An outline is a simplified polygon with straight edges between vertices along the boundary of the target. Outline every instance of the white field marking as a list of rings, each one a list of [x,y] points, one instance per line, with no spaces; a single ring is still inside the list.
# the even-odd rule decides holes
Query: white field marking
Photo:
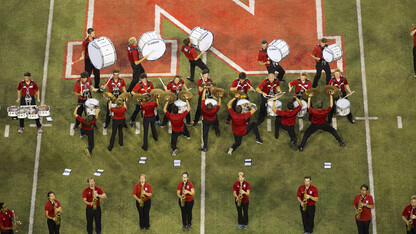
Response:
[[[105,123],[103,123],[103,132],[102,130],[103,135],[107,135],[107,130],[105,127],[104,129]]]
[[[299,131],[303,131],[303,119],[302,118],[298,118],[299,124]]]
[[[5,128],[4,137],[9,137],[10,125],[6,125]]]
[[[35,207],[37,188],[38,172],[40,155],[41,145],[42,134],[37,134],[37,140],[36,153],[34,169],[33,178],[33,182],[30,211],[29,224],[28,234],[32,234],[33,232],[34,217],[35,211]],[[53,19],[54,0],[50,0],[49,14],[47,32],[47,36],[45,50],[45,54],[42,85],[41,98],[41,105],[44,105],[45,98],[46,94],[47,76],[48,70],[49,56],[51,36],[51,32]]]
[[[378,117],[355,117],[356,120],[378,120]]]
[[[71,123],[70,126],[70,135],[73,136],[74,136],[74,129],[72,128],[76,125],[73,123]]]
[[[336,131],[337,129],[337,119],[336,118],[332,118],[332,126]]]
[[[93,22],[94,10],[94,6],[95,0],[89,0],[88,9],[87,27],[88,28],[86,29],[94,27],[93,26]],[[86,31],[86,36],[88,35]]]
[[[205,232],[205,188],[205,179],[206,159],[206,152],[201,151],[201,205],[200,230],[200,234],[204,234]],[[201,147],[203,147],[203,129],[201,126]]]
[[[249,4],[248,6],[244,3],[239,0],[233,0],[233,2],[234,2],[245,10],[252,14],[253,15],[255,15],[255,0],[249,0]]]
[[[399,129],[403,128],[402,121],[402,117],[401,116],[397,116],[398,127]]]
[[[364,105],[364,114],[365,120],[366,140],[367,150],[368,170],[370,193],[373,197],[375,203],[374,185],[374,181],[372,163],[371,141],[370,136],[370,131],[368,111],[368,106],[367,89],[366,82],[365,63],[364,48],[363,37],[362,26],[361,5],[360,0],[356,0],[357,15],[358,31],[360,51],[361,72],[362,78],[363,97]],[[377,234],[376,217],[376,208],[371,209],[372,215],[372,226],[373,234]]]
[[[202,56],[202,60],[206,65],[207,61],[207,55],[205,52]]]
[[[170,133],[172,133],[172,128],[170,120],[168,123],[168,133],[172,134]]]
[[[53,125],[51,124],[42,124],[42,127],[50,127]],[[33,127],[37,127],[37,125],[35,124],[31,124],[28,126]]]
[[[269,118],[267,118],[266,122],[267,120],[267,131],[270,132],[271,130],[271,119]]]
[[[140,134],[140,129],[141,125],[140,121],[138,122],[136,122],[136,130],[135,134],[137,135]]]

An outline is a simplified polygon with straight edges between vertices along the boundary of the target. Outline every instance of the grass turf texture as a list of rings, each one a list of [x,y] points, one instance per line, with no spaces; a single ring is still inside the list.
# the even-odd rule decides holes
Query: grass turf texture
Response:
[[[116,143],[111,155],[106,148],[112,130],[104,137],[101,129],[95,132],[95,146],[92,161],[82,153],[88,142],[79,139],[78,132],[72,138],[68,132],[76,99],[72,92],[74,81],[61,81],[65,41],[84,38],[85,1],[57,1],[55,6],[48,76],[48,83],[45,103],[52,106],[53,127],[44,127],[40,162],[35,215],[34,233],[44,233],[47,229],[43,211],[47,191],[54,190],[63,207],[62,233],[85,233],[85,210],[80,193],[87,185],[85,181],[98,167],[105,170],[102,176],[96,178],[97,185],[103,188],[109,198],[103,201],[103,232],[112,234],[115,225],[123,233],[137,233],[138,215],[131,192],[141,173],[146,173],[154,191],[151,213],[151,230],[155,233],[180,232],[181,220],[175,191],[182,171],[187,170],[196,189],[193,217],[193,232],[200,230],[200,152],[195,150],[200,146],[200,126],[191,129],[191,140],[179,137],[178,146],[182,151],[174,158],[170,154],[170,138],[166,128],[158,130],[159,140],[157,145],[149,136],[149,152],[141,151],[142,135],[134,135],[134,129],[125,130],[125,146],[121,147]],[[236,215],[231,188],[238,171],[244,171],[251,185],[249,233],[300,233],[302,228],[296,196],[297,187],[302,184],[304,175],[311,175],[313,184],[319,188],[320,200],[317,204],[315,231],[321,233],[356,233],[353,215],[352,200],[362,183],[368,183],[368,177],[364,122],[359,121],[353,126],[344,118],[337,118],[339,133],[348,144],[346,148],[340,149],[333,138],[328,133],[318,132],[311,137],[303,153],[290,151],[288,135],[282,130],[278,141],[274,140],[273,132],[266,132],[266,122],[259,128],[265,144],[257,145],[253,134],[244,137],[242,146],[230,157],[224,152],[233,142],[231,127],[223,124],[226,115],[225,100],[219,114],[222,138],[217,138],[210,130],[209,149],[206,159],[206,196],[205,229],[207,233],[236,232]],[[394,233],[404,229],[400,216],[411,195],[415,193],[412,171],[414,150],[408,145],[414,138],[412,130],[415,124],[411,121],[414,111],[410,110],[404,94],[396,95],[413,81],[411,66],[411,39],[408,35],[412,1],[393,3],[385,1],[367,1],[362,3],[362,9],[368,95],[370,116],[377,116],[379,120],[370,122],[375,188],[378,233]],[[0,102],[3,109],[15,102],[16,96],[15,88],[26,70],[31,71],[34,80],[41,86],[49,2],[6,2],[0,9],[3,29],[0,61],[10,69],[5,69],[1,78],[4,97]],[[1,199],[14,209],[24,224],[22,230],[26,233],[28,227],[36,137],[36,130],[27,126],[35,121],[25,120],[26,127],[23,136],[17,133],[18,121],[11,121],[2,110],[0,121],[2,128],[10,123],[10,138],[1,138],[2,169],[0,175],[2,182]],[[354,116],[363,116],[362,92],[355,2],[325,1],[326,34],[343,34],[346,59],[346,76],[355,93],[350,99]],[[238,74],[208,52],[208,65],[212,70],[211,77],[225,89]],[[164,19],[163,24],[164,37],[181,39],[186,35]],[[180,73],[187,76],[189,70],[188,60],[181,54]],[[404,129],[397,129],[396,115],[403,116]],[[136,164],[140,155],[149,157],[146,165]],[[243,166],[244,158],[253,158],[253,166],[249,168]],[[68,178],[61,175],[64,168],[74,169]],[[173,159],[182,159],[181,168],[173,168]],[[333,168],[325,171],[322,164],[331,160]],[[249,77],[256,86],[264,76]],[[98,121],[100,128],[104,120],[103,110]],[[394,80],[387,90],[378,84],[388,84]],[[195,94],[196,83],[188,84]],[[251,100],[258,102],[256,95],[250,94]],[[297,76],[289,75],[284,78],[289,81]],[[287,83],[282,83],[282,90],[287,91]],[[195,101],[192,105],[192,118],[195,110]],[[382,18],[387,9],[392,13]],[[158,79],[150,79],[159,87]],[[394,43],[399,49],[389,49]],[[299,142],[303,134],[297,131]],[[134,107],[129,105],[129,116]],[[320,86],[325,81],[322,75]],[[284,106],[289,97],[283,99]]]

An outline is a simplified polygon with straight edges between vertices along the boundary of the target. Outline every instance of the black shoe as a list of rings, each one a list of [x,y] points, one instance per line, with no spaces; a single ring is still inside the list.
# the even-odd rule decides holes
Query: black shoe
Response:
[[[105,124],[103,128],[106,129],[108,128],[108,124]]]
[[[340,147],[342,147],[346,146],[346,143],[342,141],[339,142]]]
[[[190,223],[187,227],[187,230],[190,231],[191,230],[191,226]]]
[[[198,150],[205,152],[207,152],[207,148],[205,148],[201,147],[203,148],[198,148]]]
[[[110,153],[112,150],[112,148],[108,147],[107,148]]]
[[[297,146],[296,146],[295,142],[292,141],[291,144],[292,150],[296,151],[297,150]]]
[[[103,90],[100,88],[98,88],[97,93],[103,93]]]
[[[79,126],[78,125],[74,125],[73,129],[74,131],[78,129]]]
[[[263,143],[262,138],[261,140],[260,138],[256,140],[256,143],[261,144]]]
[[[327,121],[327,122],[330,126],[332,123],[332,121]]]
[[[216,134],[217,137],[221,137],[220,136],[219,132],[218,134]]]
[[[299,146],[298,148],[300,152],[303,152],[303,147]]]
[[[140,230],[143,231],[144,229],[144,227],[140,227]]]
[[[198,123],[199,122],[195,121],[194,122],[192,125],[192,127],[196,127]]]
[[[145,228],[147,232],[148,231],[151,229],[148,227]]]
[[[275,139],[278,139],[279,137],[280,136],[276,136],[275,134]]]
[[[183,226],[182,230],[185,231],[187,230],[187,227],[185,226]]]
[[[352,118],[350,118],[348,119],[350,123],[355,124],[355,120]]]
[[[280,82],[286,82],[286,80],[285,79],[281,79],[281,80],[278,81]]]
[[[141,148],[145,151],[149,150],[143,146]]]
[[[226,119],[225,124],[227,127],[230,123],[230,121],[228,120],[227,121]]]
[[[186,77],[189,81],[194,82],[194,79],[189,76]]]

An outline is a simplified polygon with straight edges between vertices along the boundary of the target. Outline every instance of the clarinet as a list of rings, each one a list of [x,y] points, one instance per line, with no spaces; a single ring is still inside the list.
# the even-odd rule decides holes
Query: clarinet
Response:
[[[413,214],[414,210],[413,206],[412,208],[409,216],[408,225],[408,232],[410,232],[412,228],[412,225],[413,221],[411,217]]]

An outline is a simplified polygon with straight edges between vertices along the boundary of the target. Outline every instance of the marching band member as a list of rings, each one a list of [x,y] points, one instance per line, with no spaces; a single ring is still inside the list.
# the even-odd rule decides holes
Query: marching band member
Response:
[[[267,78],[262,81],[257,87],[256,90],[260,95],[261,101],[259,109],[260,109],[259,113],[258,122],[258,126],[260,126],[264,120],[267,114],[267,109],[266,105],[268,100],[267,96],[273,96],[276,94],[281,92],[279,81],[275,76],[274,74],[270,73]]]
[[[309,90],[312,88],[312,84],[310,80],[307,77],[307,73],[305,72],[301,72],[300,75],[300,77],[293,80],[288,84],[289,90],[289,92],[291,92],[294,86],[295,90],[295,94],[300,98],[302,98],[303,93],[307,90]]]
[[[36,105],[36,101],[40,103],[40,96],[39,98],[40,93],[39,89],[36,83],[31,78],[31,73],[29,72],[25,72],[24,75],[24,80],[21,81],[18,86],[17,91],[17,98],[16,102],[21,104],[20,105],[22,106],[27,105]],[[38,128],[38,133],[42,133],[42,126],[40,122],[39,118],[35,119],[37,128]],[[23,133],[24,125],[24,120],[23,118],[19,120],[20,122],[20,126],[18,130],[19,133]],[[37,99],[35,100],[35,93]]]
[[[140,229],[141,230],[145,230],[143,229],[150,230],[149,214],[151,206],[151,198],[153,193],[152,190],[152,186],[148,183],[146,181],[146,175],[141,173],[140,178],[140,182],[135,185],[133,191],[133,196],[136,201],[136,206],[139,213]]]
[[[325,110],[321,109],[323,108],[323,103],[320,99],[319,101],[318,99],[317,106],[318,109],[313,109],[311,106],[311,98],[314,94],[310,94],[308,98],[308,112],[313,115],[312,116],[312,121],[311,125],[307,128],[303,136],[302,142],[301,143],[298,148],[300,152],[302,152],[307,141],[310,136],[318,130],[322,130],[331,133],[339,143],[340,146],[343,147],[347,144],[346,143],[342,141],[342,140],[335,129],[330,125],[327,123],[326,118],[333,105],[333,98],[331,93],[330,96],[330,106]]]
[[[326,38],[322,38],[319,43],[319,44],[316,45],[311,54],[311,57],[315,60],[316,64],[315,63],[316,70],[316,74],[314,78],[312,87],[315,88],[318,86],[319,78],[320,80],[322,70],[326,71],[325,72],[326,78],[326,83],[324,84],[328,84],[328,83],[331,78],[331,72],[330,68],[329,63],[324,60],[322,56],[323,50],[328,46],[327,44],[327,40]]]
[[[0,229],[1,233],[6,233],[11,234],[15,233],[13,231],[17,229],[15,228],[17,227],[13,226],[13,216],[17,220],[13,211],[8,209],[6,204],[2,202],[0,204],[1,211],[0,214]]]
[[[416,195],[413,195],[411,198],[410,204],[406,206],[402,213],[402,218],[404,222],[405,220],[407,230],[407,234],[416,234]]]
[[[270,60],[267,54],[267,50],[268,44],[267,40],[263,40],[261,43],[261,49],[259,50],[258,57],[258,62],[259,66],[265,66],[268,72],[268,74],[273,74],[274,76],[276,72],[278,73],[277,77],[280,82],[285,82],[285,80],[283,78],[285,71],[279,64],[274,62]]]
[[[242,106],[240,105],[235,108],[236,110],[234,111],[231,106],[234,100],[240,96],[237,93],[236,96],[232,99],[231,99],[227,105],[227,107],[231,116],[232,120],[232,130],[234,135],[235,143],[229,148],[227,153],[232,156],[233,151],[235,151],[241,144],[243,136],[247,135],[251,130],[253,130],[256,136],[256,143],[261,144],[263,143],[258,130],[256,122],[252,122],[248,124],[247,123],[248,118],[255,113],[255,109],[251,108],[250,112],[244,113],[242,113]]]
[[[182,113],[178,113],[179,110],[177,106],[175,105],[172,106],[172,112],[167,112],[167,108],[168,102],[166,102],[163,111],[167,117],[168,117],[171,122],[172,128],[171,140],[172,156],[176,156],[176,155],[179,151],[179,150],[176,146],[178,136],[183,135],[188,139],[190,139],[190,134],[186,126],[183,122],[184,117],[187,115],[191,108],[188,100],[186,100],[187,106],[187,110]]]
[[[127,91],[127,92],[131,92],[136,85],[139,80],[139,78],[140,74],[145,73],[145,71],[141,63],[150,56],[148,55],[140,59],[138,58],[142,57],[137,47],[137,39],[134,37],[130,37],[128,41],[129,43],[128,47],[127,48],[128,55],[128,59],[130,62],[131,66],[133,70],[133,78],[131,82]]]
[[[82,54],[79,60],[81,61],[84,60],[85,67],[84,71],[88,72],[88,77],[90,77],[93,71],[94,75],[94,90],[100,93],[104,92],[100,89],[99,82],[100,84],[100,70],[95,68],[90,59],[88,53],[88,47],[89,43],[95,39],[96,39],[95,34],[95,30],[92,28],[88,28],[87,32],[88,36],[83,40],[82,45]]]
[[[144,132],[143,133],[143,142],[142,149],[146,151],[147,151],[148,147],[148,135],[149,125],[150,125],[152,133],[153,139],[158,142],[158,136],[155,125],[156,119],[154,110],[159,106],[159,99],[160,98],[156,97],[156,102],[155,102],[151,100],[147,102],[142,103],[141,108],[144,114],[143,123]],[[150,100],[150,95],[149,98]]]
[[[47,219],[47,223],[49,231],[49,234],[59,234],[60,224],[60,215],[63,213],[61,205],[59,201],[55,199],[55,195],[53,191],[49,191],[47,195],[48,195],[48,200],[45,205],[45,215]]]
[[[192,126],[195,127],[196,127],[200,118],[202,114],[201,105],[202,98],[202,94],[204,89],[202,86],[202,84],[207,83],[211,83],[213,82],[211,78],[209,76],[209,69],[204,69],[202,72],[202,76],[198,79],[197,83],[198,91],[199,98],[198,99],[197,109],[195,113],[194,121]],[[204,98],[210,98],[211,96],[211,91],[213,87],[210,87],[205,94],[207,96]]]
[[[254,91],[254,89],[251,84],[250,80],[246,77],[246,73],[245,72],[241,72],[240,74],[239,72],[239,77],[234,80],[231,85],[230,90],[231,91],[239,91],[243,92],[247,94],[248,90]],[[229,124],[231,120],[231,116],[228,114],[225,124],[227,125]],[[232,107],[235,111],[236,104],[238,100],[235,100],[232,104]],[[248,95],[246,99],[249,100],[249,99]]]
[[[81,76],[79,80],[76,81],[74,87],[73,91],[75,95],[76,95],[78,99],[77,103],[80,105],[77,111],[77,115],[82,116],[82,114],[85,109],[83,104],[85,103],[88,98],[91,98],[91,91],[95,90],[91,86],[91,80],[89,77],[88,72],[84,71],[85,72],[82,72],[80,76]],[[75,130],[77,129],[80,123],[78,119],[76,119],[76,122],[73,128]]]
[[[249,196],[251,189],[250,183],[249,182],[245,180],[244,173],[239,171],[238,176],[238,180],[233,184],[233,188],[232,188],[235,200],[235,204],[237,209],[238,217],[238,229],[243,229],[241,228],[247,229],[248,227],[248,214],[249,200]],[[243,212],[244,210],[244,214],[243,216]]]
[[[334,77],[332,77],[328,84],[336,87],[340,90],[341,94],[341,98],[346,96],[346,90],[348,90],[350,96],[352,93],[347,80],[346,77],[342,76],[339,68],[336,68],[334,72]],[[335,105],[331,110],[329,114],[328,115],[328,123],[331,124],[332,122],[332,117],[334,113],[336,110],[337,106]],[[347,116],[347,119],[353,124],[356,122],[353,118],[351,111],[350,112]],[[336,101],[340,98],[333,99],[336,104]]]
[[[183,226],[182,230],[185,231],[189,231],[191,230],[192,218],[192,211],[194,203],[194,197],[195,192],[193,184],[188,180],[189,176],[187,172],[183,172],[182,177],[182,181],[178,184],[177,189],[177,195],[179,198],[178,202],[181,210],[182,220]]]
[[[361,192],[355,196],[353,203],[353,205],[355,212],[355,217],[358,230],[358,234],[369,234],[369,228],[371,220],[371,211],[374,207],[374,202],[372,197],[368,192],[368,185],[364,184],[360,187],[361,191]]]
[[[114,113],[113,119],[112,134],[110,139],[110,143],[107,149],[111,152],[114,145],[115,139],[118,130],[119,140],[119,145],[123,147],[123,127],[126,127],[125,114],[127,110],[126,102],[120,98],[119,97],[116,101],[116,105],[115,107],[111,107],[112,102],[110,100],[108,108],[109,111]]]
[[[153,83],[147,79],[147,77],[146,73],[142,73],[141,75],[140,73],[140,81],[136,84],[131,92],[132,95],[136,94],[134,93],[146,94],[150,94],[150,92],[153,88],[154,89]],[[131,117],[130,124],[131,128],[133,126],[136,119],[137,115],[140,111],[141,107],[139,104],[136,104],[136,107]]]
[[[95,115],[90,115],[85,118],[85,119],[78,115],[78,109],[83,105],[79,105],[75,108],[74,115],[76,118],[81,124],[81,129],[80,138],[83,138],[86,134],[88,137],[88,148],[84,150],[85,154],[89,157],[93,156],[92,155],[92,151],[94,147],[94,133],[93,126],[97,120],[99,111],[98,112],[98,107],[97,105]]]
[[[114,69],[113,72],[113,77],[107,80],[107,82],[101,86],[101,90],[102,88],[104,90],[107,86],[108,88],[110,93],[112,93],[117,99],[119,95],[126,92],[126,86],[123,78],[119,77],[119,71],[118,69]],[[108,126],[110,122],[111,117],[109,108],[107,108],[105,124],[104,123],[104,128],[108,128]],[[107,102],[107,107],[109,104],[109,102]]]
[[[311,177],[309,176],[305,176],[304,179],[304,185],[299,186],[297,193],[297,199],[300,204],[300,210],[305,234],[306,233],[313,233],[314,224],[315,210],[315,203],[319,200],[318,191],[316,187],[311,184]]]
[[[284,111],[276,110],[275,101],[274,99],[273,104],[273,112],[274,112],[280,117],[276,117],[275,122],[275,138],[278,139],[279,137],[279,132],[280,128],[281,128],[286,131],[287,131],[291,139],[291,145],[292,149],[296,151],[297,149],[296,143],[297,139],[295,132],[294,125],[296,120],[296,116],[299,111],[300,111],[302,107],[302,103],[296,95],[294,95],[294,97],[298,103],[300,105],[294,109],[294,105],[292,101],[287,102],[287,107],[288,109]]]
[[[181,75],[177,74],[164,88],[166,91],[169,90],[177,96],[178,96],[179,92],[183,90],[184,88],[186,91],[190,91],[189,90],[185,83],[181,78]],[[189,112],[186,116],[186,124],[190,126],[191,124],[191,119],[190,114]],[[167,124],[168,120],[167,116],[165,115],[163,119],[163,121],[160,127],[162,127],[162,128]],[[172,104],[168,104],[167,111],[170,112],[171,112],[171,108],[173,104],[172,102]]]
[[[95,179],[91,177],[87,179],[87,184],[88,182],[89,186],[83,190],[83,194],[82,195],[84,204],[86,205],[87,230],[88,234],[92,234],[93,232],[93,218],[95,221],[95,226],[96,232],[97,234],[101,233],[101,212],[100,199],[102,198],[103,199],[107,198],[106,194],[105,193],[100,187],[96,186],[95,185]]]
[[[218,105],[214,107],[210,102],[206,106],[205,104],[205,100],[206,100],[205,96],[207,89],[208,88],[204,88],[202,95],[201,107],[203,119],[202,121],[203,125],[203,147],[198,149],[201,151],[207,152],[208,138],[209,129],[211,125],[214,127],[216,135],[218,138],[220,136],[219,123],[218,119],[217,114],[221,106],[221,102],[222,98],[220,96],[218,101]]]
[[[414,24],[413,23],[413,28],[410,33],[410,36],[414,37],[413,38],[413,42],[414,46],[413,47],[413,56],[414,68],[414,72],[415,72],[414,76],[416,79],[416,28]]]
[[[204,51],[200,51],[202,52],[198,55],[196,50],[191,44],[190,38],[185,38],[183,41],[183,45],[181,49],[181,50],[189,61],[190,65],[190,74],[187,78],[189,81],[194,82],[195,66],[197,66],[202,70],[208,69],[207,65],[199,58],[206,52]]]

